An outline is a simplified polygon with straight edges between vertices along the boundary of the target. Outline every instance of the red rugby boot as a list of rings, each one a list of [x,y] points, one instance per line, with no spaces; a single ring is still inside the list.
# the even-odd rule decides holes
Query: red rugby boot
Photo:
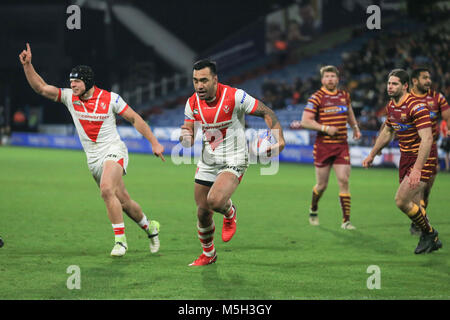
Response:
[[[188,265],[191,266],[203,266],[215,263],[217,259],[217,255],[214,251],[214,255],[211,257],[206,256],[203,252],[195,261]]]
[[[223,222],[222,235],[222,239],[225,243],[226,242],[230,241],[234,235],[236,231],[237,213],[236,207],[232,204],[232,208],[234,212],[232,218],[227,218],[224,216]]]

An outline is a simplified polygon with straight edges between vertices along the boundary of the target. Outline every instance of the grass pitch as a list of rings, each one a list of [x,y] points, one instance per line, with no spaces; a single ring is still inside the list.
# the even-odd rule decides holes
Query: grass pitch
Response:
[[[352,198],[352,222],[358,230],[348,231],[340,229],[341,213],[335,176],[331,174],[329,186],[319,204],[320,227],[311,227],[308,222],[308,211],[314,178],[313,165],[281,164],[277,175],[262,176],[257,165],[250,166],[233,198],[238,210],[238,231],[231,242],[223,244],[221,237],[222,215],[215,214],[216,231],[215,242],[219,260],[212,266],[187,267],[202,252],[196,233],[196,211],[193,195],[195,165],[175,165],[169,160],[165,163],[151,155],[131,154],[125,183],[130,194],[143,208],[148,217],[161,223],[161,248],[159,254],[150,254],[146,235],[130,218],[124,218],[129,249],[123,258],[110,258],[114,237],[100,193],[88,170],[84,153],[80,151],[0,147],[0,233],[6,244],[0,251],[0,299],[150,299],[154,300],[205,299],[277,299],[450,299],[449,251],[450,241],[449,204],[450,176],[444,172],[438,175],[432,192],[428,211],[432,225],[438,229],[443,245],[442,250],[426,255],[413,254],[419,238],[409,235],[409,219],[396,208],[393,200],[398,184],[398,172],[394,169],[353,169],[350,182]],[[66,269],[72,265],[79,266],[81,273],[81,289],[68,290],[66,283],[70,275]],[[367,289],[367,279],[373,274],[366,271],[371,264],[380,268],[381,289]]]

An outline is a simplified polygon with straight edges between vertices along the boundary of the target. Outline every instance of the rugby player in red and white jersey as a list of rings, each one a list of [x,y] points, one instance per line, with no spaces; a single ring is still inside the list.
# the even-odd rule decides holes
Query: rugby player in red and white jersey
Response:
[[[417,68],[412,71],[411,76],[412,87],[410,94],[415,97],[422,100],[427,106],[430,111],[430,116],[432,124],[433,138],[433,144],[430,154],[434,155],[436,161],[436,165],[438,168],[438,154],[437,141],[439,138],[439,131],[438,122],[440,117],[449,124],[450,118],[450,107],[443,94],[431,89],[431,85],[432,83],[430,71],[426,68]],[[420,204],[425,208],[427,208],[429,196],[436,177],[437,171],[436,174],[430,177],[425,188],[420,196]],[[412,222],[410,229],[411,234],[420,234],[420,229]]]
[[[31,62],[32,57],[30,45],[26,43],[27,49],[22,51],[19,56],[28,82],[35,92],[51,100],[63,103],[68,109],[72,117],[83,147],[87,157],[88,166],[101,191],[101,195],[106,205],[108,216],[112,224],[115,235],[115,244],[111,252],[111,256],[123,256],[128,248],[122,210],[146,232],[150,240],[150,250],[153,254],[159,250],[160,244],[158,236],[159,230],[159,224],[156,220],[149,221],[138,203],[131,199],[125,187],[122,176],[126,173],[128,162],[128,151],[125,144],[121,140],[116,128],[116,114],[120,115],[128,121],[151,143],[153,153],[165,161],[163,154],[164,148],[158,141],[145,121],[130,107],[123,100],[118,94],[101,89],[94,85],[94,76],[91,68],[87,66],[76,66],[70,74],[70,88],[58,88],[46,83],[35,70]]]
[[[387,118],[372,149],[369,154],[363,161],[363,166],[367,168],[371,166],[375,156],[393,139],[394,134],[398,137],[401,156],[399,167],[399,179],[400,183],[395,198],[396,206],[408,216],[410,220],[421,229],[421,237],[415,250],[415,254],[429,253],[442,247],[442,244],[438,237],[438,232],[430,224],[425,212],[425,208],[418,203],[417,196],[425,187],[431,176],[436,173],[436,155],[430,153],[433,142],[432,125],[430,117],[430,112],[425,103],[407,92],[409,84],[409,75],[404,69],[393,69],[388,76],[387,91],[391,100],[386,108]]]
[[[275,156],[281,152],[285,145],[282,129],[274,112],[260,101],[249,95],[244,91],[219,83],[215,62],[208,60],[200,60],[193,65],[193,82],[195,93],[188,99],[185,109],[185,119],[181,132],[180,141],[184,147],[191,147],[194,142],[194,123],[199,123],[203,132],[203,145],[202,156],[198,163],[195,178],[195,199],[197,207],[198,229],[198,236],[203,249],[202,254],[189,266],[201,266],[214,263],[217,258],[214,242],[215,227],[213,217],[214,211],[224,215],[222,231],[222,240],[226,242],[230,241],[236,231],[236,222],[237,212],[236,207],[231,200],[232,195],[238,186],[248,166],[248,152],[245,134],[245,114],[262,117],[278,142],[268,149],[268,155]]]

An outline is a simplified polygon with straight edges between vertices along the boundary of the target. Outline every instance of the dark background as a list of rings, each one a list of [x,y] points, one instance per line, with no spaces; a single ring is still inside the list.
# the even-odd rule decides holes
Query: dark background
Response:
[[[76,1],[23,1],[4,0],[0,4],[0,94],[0,106],[6,106],[4,117],[7,123],[11,123],[12,116],[17,109],[38,106],[42,113],[40,119],[46,123],[71,123],[71,119],[65,108],[56,108],[54,103],[34,93],[26,81],[18,56],[25,47],[25,43],[29,42],[32,50],[34,67],[47,83],[62,87],[69,86],[68,75],[72,67],[79,64],[86,64],[94,67],[96,84],[110,91],[112,84],[120,80],[133,79],[140,72],[145,72],[148,76],[145,80],[157,80],[178,72],[156,53],[153,47],[144,44],[112,15],[111,24],[105,24],[105,12],[81,6],[81,30],[67,30],[66,21],[70,14],[66,14],[66,8]],[[273,0],[245,1],[241,0],[215,1],[198,0],[188,1],[167,0],[163,1],[130,1],[108,0],[110,5],[117,3],[131,3],[165,27],[197,53],[199,58],[216,45],[225,41],[248,26],[264,19],[266,14],[296,2],[295,0]],[[355,15],[342,10],[341,0],[323,0],[323,5],[330,9],[323,17],[323,32],[355,23],[365,22],[367,15],[359,2],[355,2]],[[424,1],[406,0],[409,16],[426,22],[429,7],[433,0]]]

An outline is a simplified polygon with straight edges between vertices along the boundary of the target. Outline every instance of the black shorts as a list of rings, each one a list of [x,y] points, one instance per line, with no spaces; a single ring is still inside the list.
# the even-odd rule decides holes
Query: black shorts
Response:
[[[441,149],[448,153],[449,151],[450,153],[450,137],[446,137],[442,139],[440,146]]]

